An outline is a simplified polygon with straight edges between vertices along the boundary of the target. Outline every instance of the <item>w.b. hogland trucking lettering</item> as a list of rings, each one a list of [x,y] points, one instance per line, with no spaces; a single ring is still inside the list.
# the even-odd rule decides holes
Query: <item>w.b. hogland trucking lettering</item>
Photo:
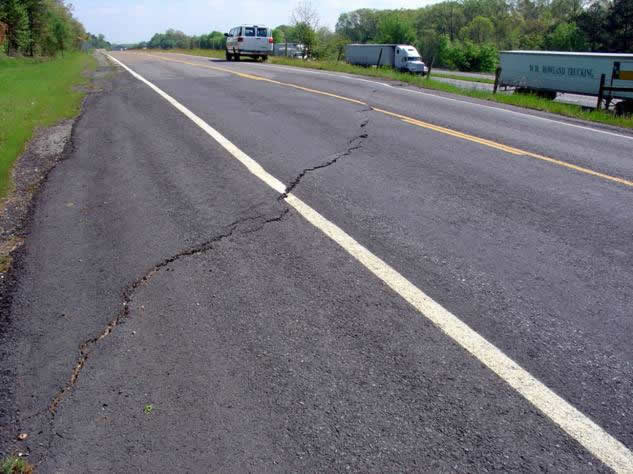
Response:
[[[587,78],[594,79],[593,70],[588,68],[582,68],[558,66],[546,65],[530,64],[529,66],[530,72],[553,75]]]

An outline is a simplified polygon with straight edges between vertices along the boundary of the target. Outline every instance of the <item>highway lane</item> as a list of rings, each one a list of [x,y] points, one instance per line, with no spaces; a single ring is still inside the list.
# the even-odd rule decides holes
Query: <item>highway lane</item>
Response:
[[[397,112],[421,120],[536,153],[555,156],[568,162],[628,178],[633,178],[633,165],[630,159],[630,148],[633,141],[633,133],[608,127],[560,117],[545,113],[533,112],[502,105],[496,105],[447,94],[424,91],[402,84],[328,72],[247,62],[228,63],[224,61],[178,54],[162,54],[164,59],[177,64],[199,64],[204,67],[221,68],[229,66],[236,72],[253,73],[271,80],[306,85],[315,89],[366,102],[375,107]]]
[[[262,465],[295,468],[411,469],[415,467],[458,470],[601,470],[603,466],[511,389],[417,314],[398,297],[283,204],[152,91],[126,74],[119,74],[110,91],[89,107],[77,128],[74,156],[55,172],[38,209],[14,312],[24,318],[47,306],[39,324],[64,338],[25,338],[20,406],[28,416],[39,412],[74,362],[73,348],[111,320],[121,302],[118,296],[124,286],[131,310],[123,325],[95,346],[76,387],[60,400],[48,451],[39,453],[47,469],[142,467],[155,470],[166,466],[255,468]],[[631,187],[405,122],[348,101],[243,77],[204,66],[128,54],[115,55],[192,110],[287,185],[302,176],[293,192],[392,266],[629,447],[631,418]],[[259,64],[220,64],[229,68],[339,94],[456,130],[626,178],[631,177],[631,139],[486,108],[328,76],[281,72]],[[232,231],[236,234],[187,254],[187,250]],[[61,283],[46,274],[61,266],[66,277]],[[155,403],[155,415],[142,414],[144,403]],[[151,282],[132,285],[147,269]],[[48,314],[65,315],[49,328]],[[87,214],[72,210],[77,201]],[[46,420],[34,416],[33,427]],[[60,242],[53,251],[45,243]],[[331,165],[302,173],[335,160]]]
[[[414,127],[401,127],[396,121],[331,98],[325,105],[316,97],[274,86],[234,80],[228,90],[193,85],[172,87],[162,76],[164,70],[186,74],[188,63],[146,64],[138,57],[140,73],[183,102],[254,157],[275,176],[287,183],[304,168],[318,164],[345,148],[345,141],[359,135],[358,124],[370,119],[365,131],[369,136],[353,160],[309,176],[321,184],[306,197],[307,180],[296,192],[325,214],[372,250],[384,246],[379,255],[391,263],[395,257],[396,267],[423,289],[438,288],[430,294],[443,304],[459,280],[471,281],[477,286],[460,297],[457,314],[474,313],[467,321],[506,350],[531,356],[517,358],[537,370],[535,359],[546,362],[537,374],[576,402],[587,398],[587,388],[571,381],[590,383],[598,375],[592,369],[606,352],[620,347],[620,360],[609,363],[628,373],[631,355],[630,336],[630,246],[631,226],[630,191],[583,176],[479,146]],[[390,109],[448,127],[478,136],[586,166],[599,164],[600,171],[630,177],[632,142],[628,136],[621,138],[581,129],[536,121],[540,142],[524,129],[525,116],[517,126],[496,110],[484,109],[485,114],[494,115],[494,121],[486,123],[487,115],[475,119],[477,108],[448,114],[407,97],[408,107],[393,97],[343,81],[324,87],[331,76],[288,74],[285,70],[276,77],[254,70],[259,64],[238,64],[238,71],[254,72],[276,80],[299,83],[304,86],[362,100],[371,97],[371,105]],[[619,425],[623,411],[630,410],[626,386],[609,376],[620,388],[610,398],[604,424]],[[606,272],[620,290],[610,296],[602,281],[592,282],[595,272]],[[269,121],[249,120],[256,103],[263,101]],[[219,118],[205,109],[205,103],[216,104],[225,112]],[[602,388],[596,388],[596,412],[603,411]],[[606,304],[610,327],[607,331],[598,308]],[[288,128],[286,116],[311,114]],[[587,336],[571,337],[567,324],[574,322],[576,330]],[[598,294],[585,295],[588,286],[598,287]],[[559,282],[571,280],[573,288],[562,289]],[[582,365],[576,356],[581,349],[587,359]],[[419,265],[424,260],[436,260],[430,268]],[[559,378],[567,378],[571,382],[560,388]],[[282,135],[283,141],[267,140],[272,135]],[[483,311],[492,316],[492,321],[480,318]],[[455,232],[464,237],[450,241]],[[448,265],[448,275],[438,268]],[[210,70],[216,77],[224,71]],[[329,147],[322,145],[325,133]],[[541,144],[552,144],[550,152]],[[303,145],[308,152],[296,152]],[[349,181],[363,185],[350,187]],[[341,173],[348,163],[351,170]],[[368,164],[365,154],[374,158]],[[621,434],[630,436],[624,426]],[[505,319],[503,330],[497,326]]]

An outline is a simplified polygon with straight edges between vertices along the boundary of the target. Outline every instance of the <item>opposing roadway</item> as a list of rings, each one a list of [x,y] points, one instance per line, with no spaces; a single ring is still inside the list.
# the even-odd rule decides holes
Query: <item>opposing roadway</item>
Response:
[[[119,67],[105,91],[91,96],[76,126],[70,155],[51,173],[35,209],[13,300],[16,430],[31,433],[24,446],[43,472],[333,470],[378,471],[552,471],[585,472],[633,469],[633,366],[633,136],[628,132],[362,78],[248,62],[233,63],[181,55],[130,53],[112,54],[156,89]],[[503,371],[504,357],[517,364],[515,375]],[[426,298],[418,307],[408,295],[417,292]],[[482,337],[490,346],[468,346]],[[463,332],[450,318],[466,323]]]

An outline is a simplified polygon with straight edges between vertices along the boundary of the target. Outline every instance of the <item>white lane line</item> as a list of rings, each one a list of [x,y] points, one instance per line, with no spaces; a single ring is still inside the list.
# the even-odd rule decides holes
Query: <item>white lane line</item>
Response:
[[[448,336],[489,368],[596,457],[617,472],[633,474],[633,454],[629,449],[586,416],[543,384],[457,317],[427,295],[389,265],[360,244],[344,231],[294,195],[290,193],[285,199],[300,215],[336,243],[438,327]],[[166,93],[115,58],[108,55],[109,58],[152,89],[207,133],[254,175],[280,194],[285,191],[285,185],[203,120]]]
[[[296,68],[284,66],[257,64],[258,68],[262,67],[272,69],[281,69],[299,73],[314,74],[346,79],[354,81],[364,82],[389,88],[399,92],[404,92],[422,95],[435,99],[456,102],[478,108],[483,108],[500,112],[517,115],[525,118],[542,121],[603,134],[629,140],[633,140],[633,135],[627,135],[576,124],[556,120],[549,118],[504,108],[487,105],[449,97],[443,95],[430,93],[403,87],[396,87],[386,83],[370,80],[348,75],[344,73],[331,73],[304,68],[296,67]],[[170,53],[195,58],[200,58],[200,56],[196,56],[177,53]],[[211,60],[216,60],[216,58],[208,58]]]

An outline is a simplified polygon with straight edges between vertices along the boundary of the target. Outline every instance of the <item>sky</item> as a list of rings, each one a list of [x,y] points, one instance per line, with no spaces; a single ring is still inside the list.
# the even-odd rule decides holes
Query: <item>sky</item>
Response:
[[[103,33],[108,41],[121,44],[132,43],[149,40],[154,33],[163,32],[169,28],[180,30],[189,35],[197,35],[215,30],[225,32],[235,26],[242,24],[262,24],[273,27],[290,22],[291,12],[299,0],[178,0],[167,1],[147,0],[110,0],[106,2],[94,0],[73,0],[74,14],[83,24],[88,32],[95,34]],[[340,14],[361,8],[389,9],[406,8],[418,8],[433,2],[429,0],[313,0],[312,4],[319,13],[321,25],[333,29]]]

